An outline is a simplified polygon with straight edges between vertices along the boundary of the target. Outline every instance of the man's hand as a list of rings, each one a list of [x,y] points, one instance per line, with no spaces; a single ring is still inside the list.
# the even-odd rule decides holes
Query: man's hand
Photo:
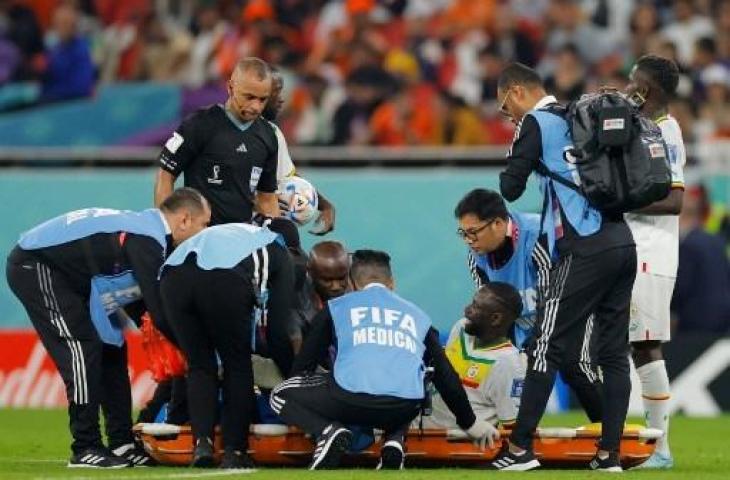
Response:
[[[319,215],[315,221],[313,226],[309,231],[310,234],[321,236],[328,233],[334,229],[336,213],[334,205],[319,192],[319,208],[320,212]]]
[[[473,425],[466,431],[467,435],[473,440],[475,445],[481,450],[484,451],[487,444],[488,444],[490,448],[494,448],[496,441],[499,440],[500,436],[499,430],[490,423],[486,421],[477,419]]]

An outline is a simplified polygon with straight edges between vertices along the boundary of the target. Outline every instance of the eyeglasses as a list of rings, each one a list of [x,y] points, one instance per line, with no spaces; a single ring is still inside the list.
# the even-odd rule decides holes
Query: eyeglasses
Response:
[[[456,232],[458,236],[464,239],[473,240],[477,240],[480,232],[481,232],[494,222],[496,218],[488,221],[481,226],[467,230],[462,228],[458,228]]]

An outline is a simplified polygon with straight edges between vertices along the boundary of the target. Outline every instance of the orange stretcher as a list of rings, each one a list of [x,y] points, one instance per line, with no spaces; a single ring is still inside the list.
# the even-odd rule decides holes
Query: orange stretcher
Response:
[[[495,447],[481,451],[459,430],[410,430],[406,439],[407,466],[474,466],[486,464],[498,454],[503,440],[499,441]],[[542,465],[552,467],[586,467],[596,451],[596,443],[600,435],[600,423],[576,428],[539,428],[535,435],[534,450]],[[310,462],[314,443],[300,430],[282,425],[263,424],[251,426],[249,441],[249,454],[258,465],[293,466],[305,466]],[[135,425],[134,431],[152,457],[163,465],[188,465],[192,458],[192,436],[189,426],[147,423]],[[653,453],[656,441],[663,434],[660,430],[648,428],[640,425],[626,425],[620,447],[621,466],[628,468],[642,463]],[[376,442],[366,450],[347,456],[342,465],[375,465],[379,456],[379,443],[376,436]],[[217,461],[222,455],[221,436],[216,432],[215,446]],[[502,439],[508,437],[508,432],[502,431]]]

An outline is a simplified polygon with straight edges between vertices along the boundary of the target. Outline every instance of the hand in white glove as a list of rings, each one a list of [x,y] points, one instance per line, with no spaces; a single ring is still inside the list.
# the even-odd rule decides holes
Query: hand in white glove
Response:
[[[466,431],[467,435],[473,440],[475,445],[483,451],[485,450],[486,444],[488,444],[490,448],[494,448],[496,442],[501,437],[498,429],[490,423],[486,421],[477,419],[473,425]]]

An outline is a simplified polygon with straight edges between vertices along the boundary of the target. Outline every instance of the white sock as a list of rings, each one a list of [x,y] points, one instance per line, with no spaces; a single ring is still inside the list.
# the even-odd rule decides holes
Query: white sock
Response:
[[[660,360],[651,362],[636,369],[641,382],[642,395],[647,425],[648,427],[662,430],[664,434],[661,438],[657,440],[656,451],[665,456],[670,456],[670,452],[668,440],[669,414],[670,385],[664,360]]]

